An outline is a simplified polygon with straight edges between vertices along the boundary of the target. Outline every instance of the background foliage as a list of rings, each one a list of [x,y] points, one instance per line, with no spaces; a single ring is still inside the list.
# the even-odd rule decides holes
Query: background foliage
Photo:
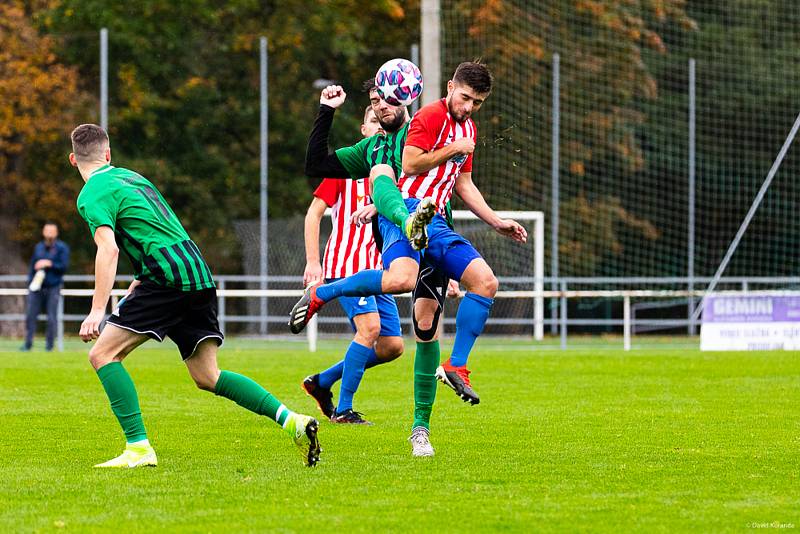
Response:
[[[501,209],[546,210],[549,222],[552,54],[561,56],[561,230],[558,242],[562,276],[684,275],[686,271],[687,125],[688,58],[697,59],[698,123],[697,274],[711,274],[757,190],[793,119],[800,85],[795,66],[800,35],[800,9],[788,0],[734,0],[730,2],[667,0],[446,0],[442,1],[443,77],[445,81],[459,61],[480,57],[493,69],[498,84],[477,119],[481,138],[474,177],[492,204]],[[76,252],[74,272],[84,272],[91,265],[92,245],[73,205],[81,180],[66,163],[69,129],[79,122],[97,121],[99,27],[109,28],[110,64],[110,129],[115,163],[136,169],[156,181],[218,272],[242,272],[243,250],[254,244],[237,240],[233,222],[258,217],[258,37],[269,38],[270,217],[302,214],[314,185],[301,174],[307,134],[316,109],[318,79],[337,80],[352,95],[334,126],[334,145],[352,142],[365,102],[359,86],[386,58],[408,55],[411,44],[419,42],[419,2],[216,0],[113,2],[98,0],[13,0],[0,6],[0,226],[1,270],[17,271],[46,218],[58,221]],[[800,170],[791,154],[751,232],[731,266],[730,274],[794,274],[788,252],[800,245],[791,215],[798,190],[788,177]]]

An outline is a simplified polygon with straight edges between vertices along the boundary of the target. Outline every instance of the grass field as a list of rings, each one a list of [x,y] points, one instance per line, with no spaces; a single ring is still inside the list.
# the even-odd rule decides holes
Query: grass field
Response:
[[[123,442],[98,380],[86,361],[85,349],[71,342],[68,353],[16,353],[10,340],[0,344],[0,530],[6,531],[350,531],[476,532],[481,531],[738,531],[762,527],[800,528],[800,361],[794,353],[701,353],[695,349],[622,351],[610,350],[534,351],[519,342],[482,340],[472,360],[474,383],[484,402],[475,408],[463,404],[447,388],[439,388],[432,429],[435,458],[412,459],[407,441],[412,400],[410,350],[400,361],[367,371],[355,406],[376,424],[371,427],[343,427],[321,422],[322,462],[316,469],[305,468],[284,434],[272,422],[252,415],[228,401],[194,389],[173,346],[148,343],[127,360],[126,366],[137,385],[147,428],[159,455],[159,468],[118,472],[92,470],[91,465],[120,453]],[[300,379],[334,361],[346,344],[324,341],[320,353],[309,354],[302,343],[233,341],[220,354],[221,367],[249,374],[294,409],[318,415],[312,402],[299,388]]]

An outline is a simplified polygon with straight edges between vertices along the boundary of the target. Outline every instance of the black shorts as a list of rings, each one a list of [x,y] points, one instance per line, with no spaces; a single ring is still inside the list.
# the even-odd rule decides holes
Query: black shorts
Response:
[[[445,274],[428,263],[423,257],[420,262],[420,268],[416,285],[412,293],[413,301],[422,298],[432,299],[437,301],[439,310],[443,310],[444,302],[447,292],[447,288],[449,280]]]
[[[216,288],[185,292],[171,287],[162,286],[150,281],[145,281],[136,287],[108,319],[108,323],[133,332],[146,335],[161,342],[166,336],[173,340],[179,348],[183,360],[190,359],[200,342],[206,339],[215,339],[220,347],[224,338],[220,330],[217,318],[217,305]]]

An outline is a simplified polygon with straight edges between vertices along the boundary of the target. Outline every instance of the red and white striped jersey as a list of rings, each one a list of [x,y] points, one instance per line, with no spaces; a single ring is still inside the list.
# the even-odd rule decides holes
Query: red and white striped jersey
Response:
[[[476,139],[476,129],[474,121],[470,118],[462,123],[457,122],[449,113],[445,98],[422,107],[414,116],[411,122],[404,146],[414,146],[428,152],[445,147],[457,139],[464,137]],[[432,169],[417,176],[402,174],[398,185],[405,198],[419,198],[432,197],[440,213],[445,214],[445,207],[451,198],[457,176],[462,172],[471,172],[473,155],[457,156]]]
[[[334,179],[325,179],[314,192],[314,196],[319,198],[331,208],[332,231],[325,248],[323,263],[323,275],[325,279],[342,278],[365,269],[382,269],[380,254],[375,244],[371,223],[358,227],[350,222],[350,216],[357,210],[370,203],[368,180]]]

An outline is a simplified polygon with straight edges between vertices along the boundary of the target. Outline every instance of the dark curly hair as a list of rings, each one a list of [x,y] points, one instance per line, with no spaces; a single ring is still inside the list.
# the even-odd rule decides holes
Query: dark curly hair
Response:
[[[454,83],[466,85],[479,93],[488,93],[492,90],[493,79],[492,75],[486,66],[476,60],[475,62],[463,62],[459,64],[454,74],[452,79]]]

